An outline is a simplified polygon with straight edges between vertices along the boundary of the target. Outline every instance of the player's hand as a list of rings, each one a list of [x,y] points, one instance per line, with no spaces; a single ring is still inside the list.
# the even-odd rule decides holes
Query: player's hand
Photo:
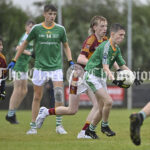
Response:
[[[4,92],[0,93],[0,100],[5,100],[6,94],[5,90]]]
[[[8,65],[7,69],[13,69],[15,65],[16,61],[14,60],[12,60]]]
[[[112,83],[120,87],[121,88],[129,88],[131,86],[129,85],[125,85],[124,82],[126,80],[121,81],[123,80],[113,80],[113,82]]]
[[[73,66],[74,64],[74,63],[71,59],[69,62],[69,66]]]

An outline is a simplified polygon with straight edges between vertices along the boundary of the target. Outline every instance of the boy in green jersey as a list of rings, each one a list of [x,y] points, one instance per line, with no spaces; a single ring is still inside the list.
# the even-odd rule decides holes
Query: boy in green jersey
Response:
[[[34,40],[35,56],[35,63],[32,81],[34,85],[34,94],[32,106],[32,122],[30,123],[31,129],[26,133],[29,134],[37,134],[37,131],[35,121],[38,114],[39,109],[42,96],[43,96],[43,86],[45,82],[51,78],[53,82],[54,88],[55,101],[55,105],[56,107],[62,105],[63,105],[63,74],[62,69],[61,48],[61,43],[63,43],[65,53],[67,57],[69,64],[69,65],[73,65],[71,53],[67,40],[65,28],[62,26],[54,22],[56,18],[57,13],[57,9],[52,5],[47,4],[49,5],[45,5],[43,14],[45,19],[43,23],[38,24],[33,27],[27,39],[24,41],[16,55],[14,59],[8,66],[8,68],[13,68],[15,64],[15,62],[26,47],[29,42],[33,40]],[[67,134],[67,132],[66,132],[61,124],[62,118],[59,114],[56,117],[56,132],[60,134]]]
[[[129,69],[125,64],[125,62],[122,57],[120,49],[118,45],[119,44],[123,41],[125,34],[125,29],[119,24],[113,24],[110,29],[110,39],[106,41],[105,41],[101,44],[99,46],[89,60],[85,68],[86,71],[84,75],[84,78],[89,87],[91,88],[95,95],[96,96],[99,108],[99,112],[98,110],[93,116],[93,119],[90,124],[88,128],[86,129],[85,134],[89,136],[94,139],[97,139],[98,137],[95,132],[96,125],[97,125],[100,120],[99,119],[99,114],[103,114],[103,116],[101,126],[101,132],[106,134],[108,136],[113,136],[116,134],[110,128],[108,122],[109,115],[112,105],[112,99],[109,95],[107,91],[106,78],[108,77],[111,81],[112,79],[113,83],[121,87],[122,87],[123,83],[123,81],[116,81],[114,76],[110,70],[115,62],[115,60],[122,70],[129,70]]]
[[[12,72],[12,74],[14,82],[14,87],[13,92],[10,99],[9,106],[8,114],[6,116],[6,120],[10,122],[12,124],[18,124],[18,122],[16,118],[16,111],[19,106],[24,98],[26,94],[28,89],[27,90],[28,74],[28,65],[31,58],[31,55],[33,51],[33,42],[31,41],[27,46],[26,48],[21,55],[17,61],[15,66]],[[18,46],[17,45],[16,50],[20,50],[19,49],[22,43],[26,40],[31,29],[34,24],[35,24],[34,21],[30,20],[28,20],[25,25],[25,31],[26,31],[23,35],[19,41]]]

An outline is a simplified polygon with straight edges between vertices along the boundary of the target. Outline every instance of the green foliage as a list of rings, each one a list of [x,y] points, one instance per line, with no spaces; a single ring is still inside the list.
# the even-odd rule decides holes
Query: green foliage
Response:
[[[96,15],[101,15],[107,18],[108,22],[108,31],[107,35],[109,36],[109,28],[112,23],[118,22],[122,24],[127,28],[127,13],[128,7],[127,1],[109,0],[93,0],[95,1],[87,0],[64,0],[64,3],[62,7],[62,17],[63,25],[65,26],[67,33],[69,44],[71,48],[74,62],[76,62],[81,49],[82,45],[84,41],[87,37],[91,18]],[[133,53],[133,69],[142,68],[142,70],[149,71],[149,59],[150,55],[149,51],[150,43],[149,44],[150,36],[149,37],[150,29],[150,15],[149,11],[150,7],[150,0],[148,0],[148,5],[142,5],[139,0],[133,0],[133,9],[132,13],[133,18],[132,23],[132,35],[133,39],[132,43]],[[0,0],[0,35],[2,35],[4,39],[5,44],[4,46],[7,51],[5,51],[6,56],[8,62],[13,57],[14,53],[13,49],[14,49],[20,37],[24,31],[24,24],[26,20],[30,18],[28,12],[24,12],[20,9],[15,6],[13,6],[10,0]],[[40,16],[34,18],[37,24],[45,20],[42,15],[43,5],[46,3],[52,3],[57,5],[57,1],[53,0],[46,0],[41,2],[36,2],[37,9],[41,12]],[[120,46],[124,57],[127,62],[127,35],[126,38]],[[64,68],[66,73],[68,66],[65,56],[64,59]]]
[[[0,3],[0,34],[3,38],[4,42],[4,53],[6,56],[7,60],[13,59],[12,58],[15,52],[15,48],[21,35],[25,32],[24,25],[25,27],[25,23],[29,17],[28,17],[26,13],[21,10],[20,8],[16,8],[16,7],[12,5],[12,3],[6,0],[1,0]]]

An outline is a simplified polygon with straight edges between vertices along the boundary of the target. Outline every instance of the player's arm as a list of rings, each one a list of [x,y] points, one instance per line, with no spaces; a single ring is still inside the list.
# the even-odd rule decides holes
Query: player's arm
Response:
[[[26,47],[28,44],[29,43],[25,40],[21,45],[16,54],[14,58],[8,65],[7,69],[13,69],[17,60],[19,57],[23,52],[26,48]]]
[[[81,54],[79,54],[77,61],[79,64],[86,65],[88,61],[87,57],[85,55]]]
[[[72,60],[72,56],[70,48],[68,42],[64,42],[66,43],[63,43],[65,54],[69,62],[69,65],[73,65],[74,64]]]
[[[28,44],[28,41],[25,40],[20,46],[18,50],[17,51],[16,55],[15,55],[14,59],[16,62],[19,57],[23,52],[26,48]]]
[[[23,54],[30,56],[31,56],[31,52],[27,50],[25,50],[24,49]],[[16,47],[17,52],[19,49],[20,49],[20,45]]]
[[[130,70],[131,71],[126,65],[122,65],[121,67],[120,65],[120,69],[125,70]]]
[[[115,62],[113,65],[113,67],[116,69],[114,70],[119,70],[120,69],[119,65]]]
[[[115,81],[115,79],[112,73],[109,68],[109,65],[107,64],[103,64],[103,67],[104,71],[109,79],[113,81],[114,79]]]

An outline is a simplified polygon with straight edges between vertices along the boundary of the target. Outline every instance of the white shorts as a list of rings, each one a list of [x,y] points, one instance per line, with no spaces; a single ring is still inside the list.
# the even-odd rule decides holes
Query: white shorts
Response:
[[[28,80],[28,72],[23,72],[12,70],[12,74],[13,80]]]
[[[105,78],[101,78],[93,75],[94,74],[90,74],[87,72],[85,72],[83,79],[85,80],[87,85],[91,88],[93,92],[95,92],[100,89],[103,88],[107,91],[106,79]]]
[[[79,78],[79,80],[77,84],[78,84],[77,91],[77,95],[83,93],[85,93],[89,88],[85,81],[84,80]]]
[[[34,70],[32,80],[33,84],[39,86],[45,85],[43,84],[45,83],[49,80],[51,79],[53,81],[63,81],[63,74],[62,69],[60,69],[53,71],[43,71],[35,69]]]

